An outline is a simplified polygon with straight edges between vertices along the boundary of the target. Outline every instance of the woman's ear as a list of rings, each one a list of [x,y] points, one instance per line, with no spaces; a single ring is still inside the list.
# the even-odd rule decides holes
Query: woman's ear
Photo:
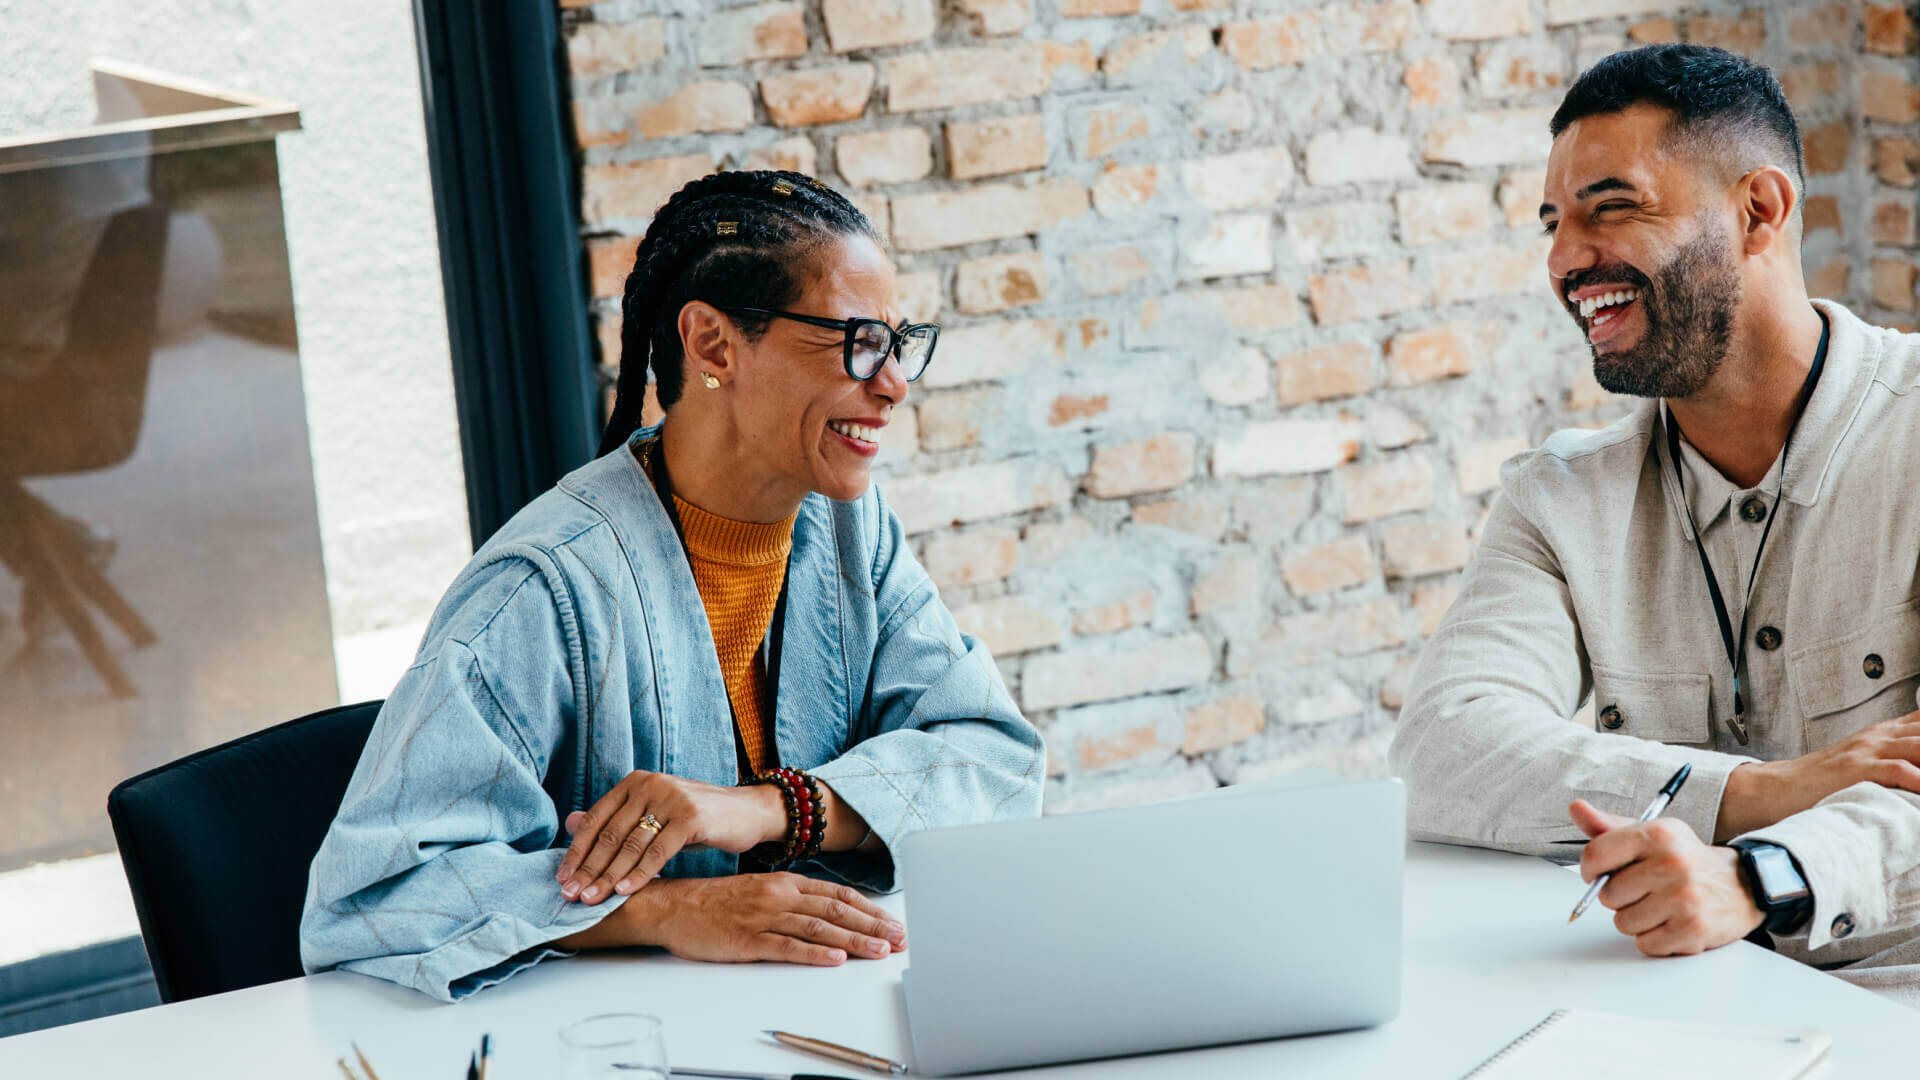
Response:
[[[695,300],[684,305],[677,321],[685,359],[686,378],[696,381],[710,374],[723,383],[733,376],[737,344],[735,328],[725,314],[710,304]]]

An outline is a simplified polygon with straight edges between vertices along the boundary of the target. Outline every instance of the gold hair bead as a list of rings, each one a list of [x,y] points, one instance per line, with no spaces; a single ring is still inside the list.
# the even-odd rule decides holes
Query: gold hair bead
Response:
[[[792,184],[784,179],[775,181],[771,189],[774,193],[784,196],[791,196],[795,190]]]
[[[739,222],[735,221],[722,221],[717,223],[717,234],[723,236],[736,235],[738,231]]]

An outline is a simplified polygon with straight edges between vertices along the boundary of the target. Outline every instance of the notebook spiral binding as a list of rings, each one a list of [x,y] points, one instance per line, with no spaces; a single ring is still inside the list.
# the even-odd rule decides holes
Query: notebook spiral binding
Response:
[[[1565,1009],[1558,1009],[1516,1038],[1464,1076],[1460,1080],[1469,1080],[1489,1074],[1492,1069],[1551,1026],[1566,1017],[1570,1013]]]

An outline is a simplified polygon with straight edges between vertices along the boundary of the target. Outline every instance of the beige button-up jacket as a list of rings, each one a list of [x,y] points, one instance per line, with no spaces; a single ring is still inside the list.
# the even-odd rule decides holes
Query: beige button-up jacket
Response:
[[[1684,496],[1668,456],[1663,406],[1651,401],[1603,431],[1564,431],[1510,462],[1460,594],[1420,657],[1391,751],[1392,768],[1408,783],[1410,829],[1416,837],[1566,857],[1576,850],[1553,842],[1580,838],[1566,807],[1576,796],[1617,814],[1637,816],[1681,763],[1693,764],[1692,776],[1667,812],[1710,841],[1728,774],[1745,761],[1793,758],[1920,707],[1920,339],[1867,325],[1836,304],[1815,301],[1831,327],[1825,373],[1798,424],[1785,460],[1780,506],[1781,461],[1757,488],[1737,489],[1683,442]],[[1805,931],[1777,942],[1781,952],[1823,967],[1848,965],[1842,976],[1920,1006],[1920,797],[1862,782],[1750,836],[1782,844],[1799,860],[1815,893],[1815,911]],[[1682,499],[1689,498],[1736,630],[1766,518],[1776,517],[1752,584],[1744,691],[1751,742],[1741,746],[1730,729],[1732,675]]]

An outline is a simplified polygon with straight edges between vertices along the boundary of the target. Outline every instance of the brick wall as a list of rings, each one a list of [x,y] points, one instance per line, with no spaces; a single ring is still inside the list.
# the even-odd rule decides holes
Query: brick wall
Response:
[[[618,362],[618,292],[649,214],[678,184],[715,168],[780,166],[809,172],[853,195],[892,237],[908,316],[945,325],[938,359],[889,433],[880,479],[961,624],[987,641],[1051,751],[1050,809],[1140,801],[1317,764],[1357,775],[1383,772],[1383,754],[1416,650],[1450,603],[1506,458],[1560,427],[1608,423],[1628,407],[1595,385],[1580,338],[1547,292],[1537,211],[1550,114],[1576,70],[1623,46],[1672,39],[1720,44],[1763,59],[1780,73],[1805,127],[1810,174],[1806,250],[1811,289],[1886,323],[1915,319],[1916,34],[1910,10],[1859,3],[1674,6],[1645,0],[1438,0],[1318,5],[1272,0],[872,0],[707,4],[687,0],[565,3],[594,309],[606,364]]]

